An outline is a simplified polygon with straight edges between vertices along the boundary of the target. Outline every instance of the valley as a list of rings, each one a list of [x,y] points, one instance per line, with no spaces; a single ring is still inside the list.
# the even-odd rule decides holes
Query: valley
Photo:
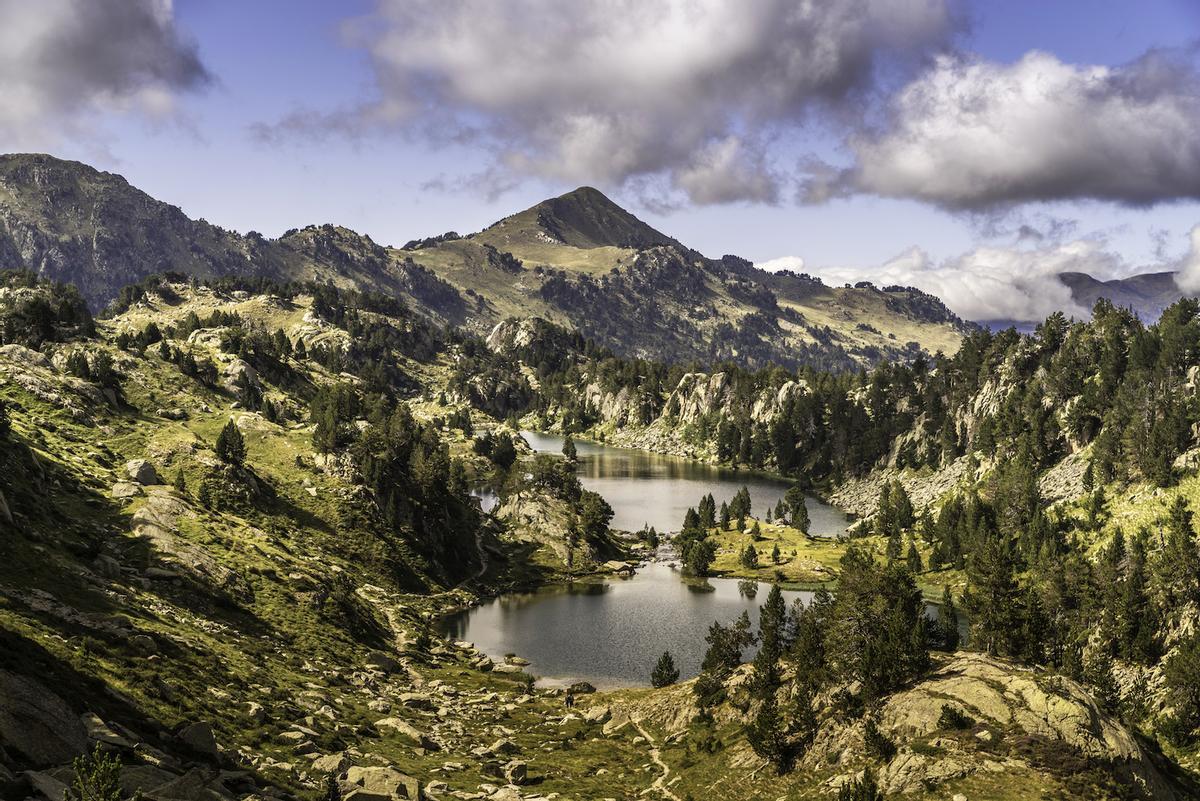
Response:
[[[763,274],[737,258],[705,259],[587,189],[549,200],[470,237],[450,235],[387,249],[342,228],[312,227],[259,243],[184,221],[113,177],[33,157],[6,161],[8,260],[41,272],[0,272],[0,797],[59,801],[65,786],[109,781],[110,801],[140,792],[154,801],[471,799],[742,798],[1192,798],[1196,793],[1200,703],[1194,699],[1200,486],[1196,441],[1200,316],[1194,301],[1173,302],[1153,326],[1101,299],[1088,323],[1053,315],[1031,333],[985,331],[957,320],[936,300],[902,288],[827,287],[801,275]],[[31,193],[26,183],[68,187],[73,208],[106,198],[85,223],[61,212],[55,192]],[[133,237],[106,252],[95,221]],[[100,262],[137,280],[119,288]]]

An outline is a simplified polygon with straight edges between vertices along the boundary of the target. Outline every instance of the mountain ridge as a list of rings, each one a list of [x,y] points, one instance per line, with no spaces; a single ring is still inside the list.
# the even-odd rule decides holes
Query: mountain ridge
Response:
[[[970,327],[934,298],[907,288],[829,287],[810,277],[770,274],[737,257],[707,258],[644,222],[593,187],[582,187],[538,203],[468,237],[452,233],[391,248],[341,225],[309,225],[272,240],[252,231],[242,234],[196,219],[132,186],[121,176],[43,154],[13,154],[0,158],[0,264],[30,270],[46,278],[76,284],[93,310],[103,307],[125,287],[157,274],[178,273],[204,278],[238,275],[278,281],[326,281],[340,288],[379,292],[402,299],[430,320],[483,334],[508,317],[540,317],[575,329],[617,353],[682,363],[731,360],[750,366],[783,365],[853,370],[891,359],[911,359],[920,352],[953,351]]]

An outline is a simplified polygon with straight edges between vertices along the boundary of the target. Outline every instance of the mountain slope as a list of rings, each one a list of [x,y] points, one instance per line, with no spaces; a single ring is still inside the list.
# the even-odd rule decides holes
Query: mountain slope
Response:
[[[465,306],[456,292],[410,262],[392,260],[385,250],[365,236],[333,225],[313,226],[290,232],[279,240],[269,240],[254,232],[243,235],[186,216],[180,209],[157,200],[129,184],[124,178],[79,163],[37,154],[0,155],[0,268],[30,270],[48,279],[76,285],[94,310],[112,301],[123,287],[155,274],[175,272],[203,278],[232,275],[283,280],[322,280],[343,288],[380,291],[414,301],[414,307],[454,322],[461,320]]]
[[[1152,323],[1160,317],[1165,309],[1184,295],[1175,282],[1175,273],[1170,271],[1134,275],[1125,278],[1102,281],[1084,273],[1070,272],[1058,274],[1059,280],[1071,290],[1072,298],[1081,306],[1090,310],[1098,299],[1105,298],[1116,306],[1131,309],[1145,322]]]
[[[252,232],[243,235],[186,216],[180,209],[151,198],[118,176],[44,155],[0,156],[0,264],[76,285],[94,311],[111,301],[123,287],[155,274],[174,272],[204,278],[231,275],[286,281],[326,281],[340,288],[379,292],[406,300],[416,313],[484,335],[505,318],[541,317],[575,329],[620,354],[678,362],[804,365],[846,371],[892,359],[911,359],[919,352],[953,351],[969,328],[934,298],[909,288],[829,287],[806,276],[766,273],[734,255],[710,260],[641,221],[589,186],[535,205],[471,236],[446,235],[389,249],[347,228],[327,224],[290,231],[275,241]]]
[[[970,327],[933,297],[906,287],[830,287],[806,275],[764,272],[734,255],[711,260],[637,219],[595,189],[584,187],[506,218],[471,236],[451,235],[410,243],[396,253],[428,267],[451,284],[480,299],[478,323],[490,325],[504,318],[540,317],[575,329],[620,354],[675,362],[731,360],[750,367],[776,363],[791,367],[806,365],[844,371],[890,359],[910,359],[921,350],[953,352]]]

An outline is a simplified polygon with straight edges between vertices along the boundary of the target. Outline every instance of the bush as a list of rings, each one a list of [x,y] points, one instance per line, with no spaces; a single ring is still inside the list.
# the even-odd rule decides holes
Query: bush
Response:
[[[964,730],[969,728],[974,725],[974,720],[957,708],[948,704],[943,704],[938,722],[939,728],[949,730]]]
[[[873,718],[867,718],[864,728],[864,741],[866,752],[872,758],[885,763],[891,760],[896,754],[896,746],[894,742],[879,730]]]
[[[119,781],[121,769],[121,764],[118,758],[105,754],[98,743],[93,752],[76,758],[73,762],[74,778],[65,795],[67,801],[121,801],[122,795]]]

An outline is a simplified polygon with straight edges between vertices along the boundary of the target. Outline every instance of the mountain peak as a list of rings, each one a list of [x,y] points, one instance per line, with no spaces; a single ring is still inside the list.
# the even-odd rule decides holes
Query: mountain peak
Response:
[[[501,220],[478,235],[479,239],[504,249],[503,244],[527,239],[564,244],[584,249],[607,247],[642,249],[662,245],[684,248],[678,241],[660,232],[617,204],[599,190],[590,186],[583,186],[562,195],[545,200],[523,211]]]

